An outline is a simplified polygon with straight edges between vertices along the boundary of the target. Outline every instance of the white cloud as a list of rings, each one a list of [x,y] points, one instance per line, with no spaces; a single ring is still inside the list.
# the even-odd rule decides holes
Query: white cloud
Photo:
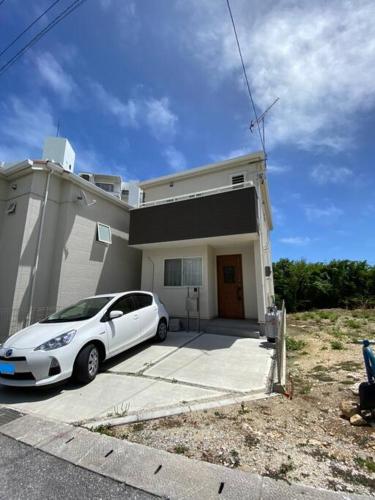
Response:
[[[317,183],[321,185],[328,184],[337,184],[345,182],[353,176],[353,171],[346,167],[339,167],[331,166],[323,164],[319,164],[313,168],[310,174],[311,178]]]
[[[90,82],[90,86],[96,98],[107,113],[111,114],[117,118],[122,126],[128,126],[137,127],[139,123],[138,122],[141,111],[141,103],[137,102],[136,100],[130,99],[128,101],[124,102],[115,96],[111,94],[100,84],[96,82]]]
[[[169,146],[164,152],[164,156],[166,157],[168,164],[173,171],[178,171],[183,170],[187,168],[187,164],[186,159],[182,152],[178,150],[173,146]]]
[[[88,172],[107,173],[113,175],[119,175],[124,179],[128,179],[130,175],[126,165],[120,165],[113,163],[111,159],[103,156],[100,152],[96,150],[91,146],[85,146],[78,144],[76,148],[76,164],[75,169],[76,173],[83,172]]]
[[[165,97],[158,99],[150,99],[145,102],[146,114],[146,121],[152,133],[157,139],[162,140],[167,138],[170,139],[175,135],[178,119],[176,115],[171,111],[170,106],[169,99]]]
[[[99,0],[99,4],[102,9],[105,10],[109,9],[109,6],[110,8],[112,4],[112,0]]]
[[[290,143],[305,149],[327,147],[336,150],[346,149],[354,142],[353,137],[357,123],[353,118],[358,111],[373,109],[375,102],[375,66],[373,62],[375,47],[375,3],[371,0],[363,0],[356,2],[339,0],[308,2],[298,2],[294,0],[268,0],[249,2],[245,0],[237,0],[233,6],[233,12],[254,97],[259,111],[263,110],[278,96],[280,100],[267,116],[267,142],[271,147],[278,143]],[[222,78],[235,78],[245,94],[241,69],[232,29],[224,2],[213,2],[209,0],[193,0],[177,3],[184,16],[183,42],[207,69],[211,77],[215,73],[215,80]]]
[[[290,171],[290,167],[289,166],[281,165],[269,164],[268,166],[267,164],[267,169],[268,173],[273,174],[282,174],[287,172]]]
[[[109,92],[100,84],[96,82],[90,82],[90,86],[93,93],[105,112],[110,114],[117,118],[121,126],[139,127],[144,124],[156,139],[162,142],[171,142],[177,131],[178,116],[171,109],[169,100],[166,96],[158,99],[140,96],[123,101]]]
[[[76,87],[76,85],[71,75],[65,72],[55,57],[49,52],[46,52],[37,54],[34,59],[40,78],[58,95],[65,100],[71,97]]]
[[[250,148],[242,147],[244,148],[239,148],[231,150],[226,153],[218,155],[211,155],[211,157],[212,161],[216,162],[223,161],[246,155],[251,153],[252,152],[248,149]]]
[[[311,221],[319,220],[328,222],[332,222],[336,220],[344,213],[343,210],[337,207],[333,203],[325,207],[321,206],[318,207],[310,205],[305,207],[305,213],[308,220]]]
[[[44,140],[46,136],[55,134],[56,128],[52,111],[47,100],[43,99],[22,101],[16,97],[12,97],[1,107],[0,136],[0,161],[13,162],[22,160],[27,158],[36,159],[41,158]]]
[[[285,215],[283,211],[277,206],[273,204],[272,205],[272,216],[275,224],[279,226],[284,225],[285,221]]]
[[[309,244],[312,240],[308,237],[295,236],[293,237],[285,237],[278,240],[282,243],[290,245],[299,246],[304,246]]]

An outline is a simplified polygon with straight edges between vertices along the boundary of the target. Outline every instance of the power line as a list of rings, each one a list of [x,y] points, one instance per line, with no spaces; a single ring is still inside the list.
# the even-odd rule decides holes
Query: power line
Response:
[[[28,31],[45,15],[58,3],[62,0],[56,0],[45,10],[30,24],[13,40],[0,52],[0,57],[10,48]],[[2,0],[3,3],[6,0]]]
[[[30,48],[37,42],[55,26],[80,6],[88,0],[74,0],[68,7],[57,16],[44,28],[38,33],[21,49],[10,59],[0,67],[0,76],[11,66]]]
[[[255,118],[256,123],[259,123],[258,117],[248,78],[244,62],[240,45],[236,27],[231,8],[229,0],[226,0],[227,5],[232,24],[233,29],[235,37],[240,58],[243,72],[248,92],[253,112],[254,112]],[[259,137],[261,142],[264,155],[266,155],[265,147],[261,132],[259,126],[258,127]]]

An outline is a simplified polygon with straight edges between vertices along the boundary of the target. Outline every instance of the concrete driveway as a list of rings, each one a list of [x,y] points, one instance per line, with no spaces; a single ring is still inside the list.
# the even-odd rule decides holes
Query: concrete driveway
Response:
[[[218,407],[232,398],[246,399],[254,395],[264,395],[268,385],[274,349],[263,340],[220,335],[188,332],[169,333],[167,340],[162,344],[147,342],[107,362],[102,371],[93,382],[85,386],[77,386],[70,382],[55,388],[43,388],[24,390],[0,386],[0,406],[6,406],[22,411],[70,423],[98,422],[114,418],[126,417],[131,420],[177,413],[200,407],[204,404]]]

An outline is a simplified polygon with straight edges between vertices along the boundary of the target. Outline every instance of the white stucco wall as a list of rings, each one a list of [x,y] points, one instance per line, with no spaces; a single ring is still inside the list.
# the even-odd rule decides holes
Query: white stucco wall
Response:
[[[196,176],[181,179],[177,176],[175,179],[166,181],[158,185],[147,187],[142,187],[145,193],[145,201],[147,202],[205,190],[218,188],[227,185],[231,185],[231,175],[238,174],[244,174],[246,181],[257,182],[257,170],[260,169],[261,163],[257,164],[244,165],[233,167],[229,167],[224,170],[206,172]]]
[[[202,285],[200,288],[200,300],[201,318],[205,319],[209,318],[208,281],[207,265],[208,257],[208,251],[207,246],[194,246],[182,248],[166,248],[143,251],[142,268],[142,276],[141,285],[142,289],[155,292],[165,304],[169,312],[172,316],[183,317],[186,315],[185,306],[185,301],[187,294],[187,287],[164,287],[164,260],[168,259],[186,257],[202,257],[203,272],[202,281]]]
[[[141,285],[143,289],[156,292],[165,304],[171,316],[180,317],[186,317],[185,302],[187,291],[187,287],[164,287],[164,260],[170,258],[193,257],[202,257],[203,273],[203,282],[200,288],[201,319],[208,319],[218,316],[217,284],[217,270],[216,257],[220,255],[241,254],[242,258],[243,284],[245,318],[254,319],[258,318],[253,242],[244,245],[219,247],[203,246],[192,246],[181,248],[161,248],[143,251],[142,270],[142,278]]]

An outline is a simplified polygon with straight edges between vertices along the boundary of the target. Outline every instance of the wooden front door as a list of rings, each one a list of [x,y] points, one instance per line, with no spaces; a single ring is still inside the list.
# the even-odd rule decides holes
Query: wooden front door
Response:
[[[241,255],[224,255],[222,256],[217,256],[217,268],[218,290],[218,303],[219,317],[226,318],[244,319],[243,291],[242,264]]]

